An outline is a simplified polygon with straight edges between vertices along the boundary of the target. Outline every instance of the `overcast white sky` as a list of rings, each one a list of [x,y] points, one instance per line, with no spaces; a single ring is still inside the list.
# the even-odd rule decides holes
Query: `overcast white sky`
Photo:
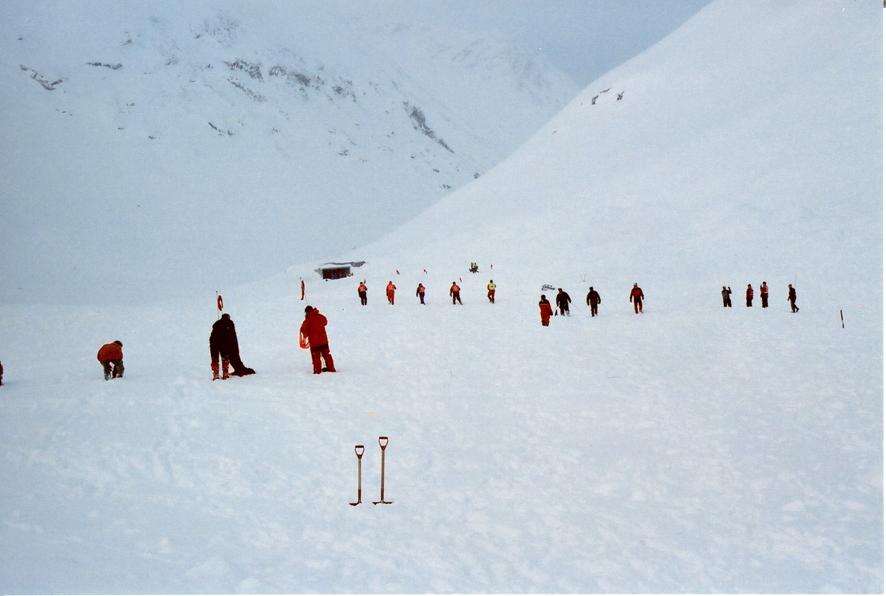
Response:
[[[361,9],[378,15],[397,13],[405,20],[432,23],[448,21],[468,30],[501,29],[543,51],[550,60],[580,85],[585,86],[603,74],[666,36],[712,0],[387,0],[377,0],[360,4]],[[353,10],[356,0],[345,0],[344,4]]]

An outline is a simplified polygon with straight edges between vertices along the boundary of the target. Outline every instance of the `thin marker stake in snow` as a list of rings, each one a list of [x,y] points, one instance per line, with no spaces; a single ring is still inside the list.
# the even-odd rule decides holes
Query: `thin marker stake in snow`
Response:
[[[362,458],[364,451],[364,445],[360,444],[361,445],[355,445],[354,449],[357,457],[358,463],[358,480],[357,501],[348,503],[352,506],[359,505],[362,501]]]
[[[841,325],[843,329],[845,329],[845,325],[843,316],[843,312],[842,309],[840,309]]]
[[[381,459],[381,473],[380,496],[380,500],[372,502],[374,505],[383,504],[392,504],[394,501],[385,501],[384,496],[385,463],[385,452],[388,442],[388,436],[379,436],[378,441],[382,452]]]

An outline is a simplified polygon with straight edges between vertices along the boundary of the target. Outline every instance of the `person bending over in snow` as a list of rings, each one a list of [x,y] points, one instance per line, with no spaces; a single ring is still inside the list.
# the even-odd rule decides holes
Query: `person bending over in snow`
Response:
[[[325,328],[328,322],[326,317],[319,312],[319,310],[309,305],[305,307],[305,318],[300,328],[300,334],[307,339],[310,350],[314,375],[323,372],[337,372],[329,349],[328,340]],[[326,364],[325,368],[321,368],[321,356]]]
[[[646,298],[642,290],[635,282],[629,296],[629,302],[633,302],[634,306],[635,314],[639,314],[643,312],[643,300]]]
[[[221,379],[225,380],[230,377],[229,366],[233,367],[233,376],[243,376],[255,374],[255,370],[245,366],[240,357],[238,341],[235,326],[233,321],[228,313],[224,313],[219,320],[213,324],[209,340],[211,358],[212,380],[219,380],[219,358],[221,358]]]
[[[593,317],[597,316],[598,312],[598,305],[602,303],[601,297],[597,291],[593,287],[589,287],[589,291],[586,298],[586,303],[590,306],[591,310],[591,316]]]
[[[539,306],[540,310],[541,322],[542,326],[549,326],[549,322],[551,317],[554,313],[553,309],[550,303],[544,294],[542,294],[540,299]]]
[[[116,340],[110,343],[105,344],[100,348],[97,354],[97,358],[103,367],[104,377],[105,381],[115,378],[122,378],[124,372],[122,344],[121,340]]]

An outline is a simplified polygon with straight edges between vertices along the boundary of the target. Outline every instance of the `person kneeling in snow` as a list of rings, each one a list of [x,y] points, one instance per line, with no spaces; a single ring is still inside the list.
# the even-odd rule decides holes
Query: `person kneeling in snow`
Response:
[[[229,314],[225,313],[213,325],[209,340],[211,357],[211,367],[213,375],[212,380],[219,380],[219,357],[221,357],[221,378],[224,380],[230,378],[229,365],[233,367],[233,375],[240,376],[255,374],[255,370],[245,366],[239,354],[239,346],[234,323]]]
[[[319,310],[309,305],[305,307],[305,318],[300,328],[300,334],[305,338],[310,349],[314,375],[324,371],[331,372],[336,372],[329,348],[327,335],[325,329],[328,322],[325,316],[321,314]],[[321,368],[321,355],[326,364],[325,368]]]
[[[103,367],[104,377],[105,381],[115,378],[122,378],[124,370],[123,361],[123,343],[119,340],[114,340],[116,341],[103,345],[97,353],[97,358]]]

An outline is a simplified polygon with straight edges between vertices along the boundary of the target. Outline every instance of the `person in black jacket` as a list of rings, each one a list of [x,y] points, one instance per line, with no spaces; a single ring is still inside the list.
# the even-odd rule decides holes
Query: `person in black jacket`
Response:
[[[555,300],[561,316],[568,315],[569,313],[569,303],[571,303],[571,299],[569,295],[562,288],[558,288],[558,293],[556,296]]]
[[[214,381],[219,379],[219,357],[221,357],[221,371],[223,380],[229,378],[229,365],[233,367],[233,375],[240,376],[255,374],[255,370],[245,366],[240,357],[238,341],[234,324],[229,314],[224,313],[219,320],[214,323],[209,340],[211,357],[211,367]]]
[[[788,302],[789,300],[793,314],[799,311],[799,309],[796,305],[797,296],[795,288],[790,283],[789,285]]]
[[[731,287],[723,286],[722,288],[721,295],[723,300],[723,304],[724,308],[732,308],[731,296],[732,290],[731,292]]]
[[[586,303],[590,306],[591,310],[591,317],[597,316],[598,312],[598,305],[602,302],[601,298],[599,294],[593,287],[589,287],[589,291],[586,298]]]

